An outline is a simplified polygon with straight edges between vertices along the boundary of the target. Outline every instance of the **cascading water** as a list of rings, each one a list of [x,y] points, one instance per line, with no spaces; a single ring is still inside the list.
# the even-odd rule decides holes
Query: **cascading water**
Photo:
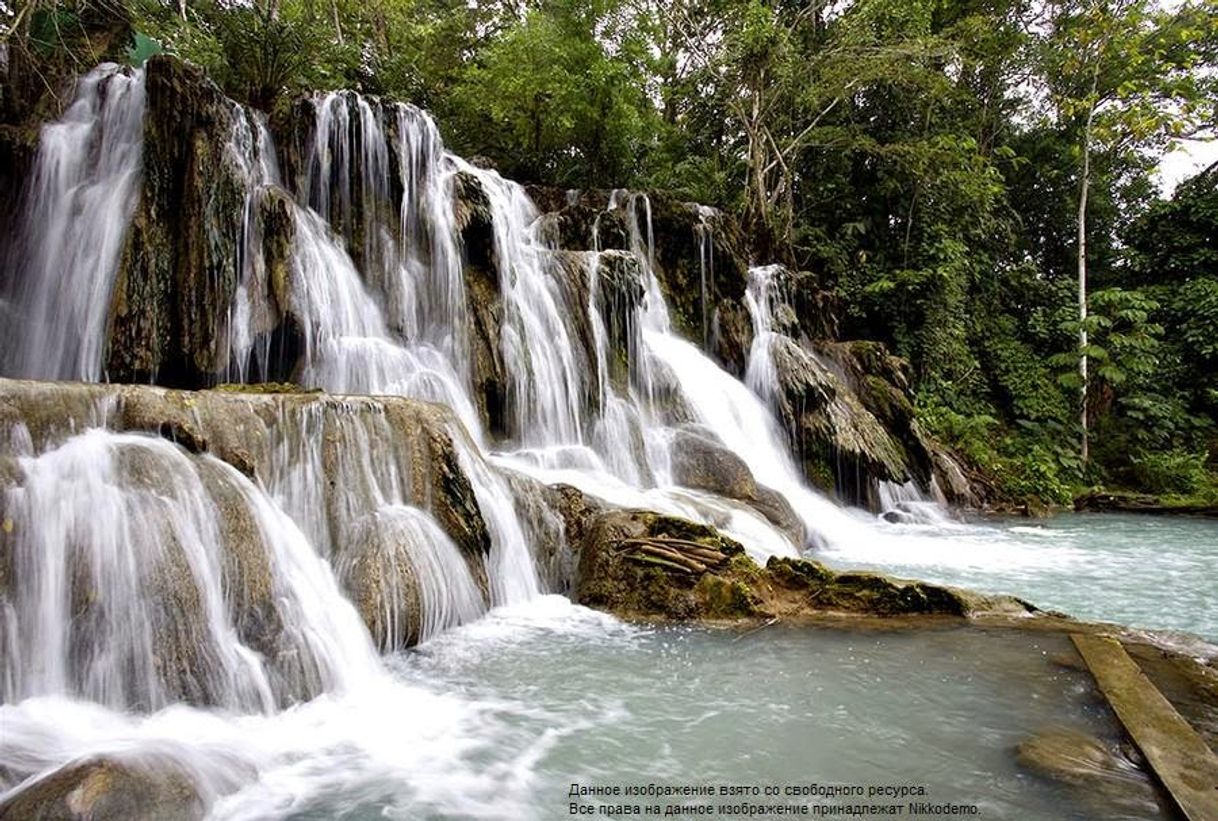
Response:
[[[756,557],[793,554],[802,546],[747,504],[681,485],[674,474],[673,449],[684,435],[693,434],[742,457],[757,481],[787,498],[815,543],[867,538],[858,521],[806,487],[785,449],[781,433],[761,400],[775,380],[762,371],[771,305],[751,305],[757,330],[748,376],[751,391],[674,333],[656,270],[649,198],[616,190],[608,208],[625,216],[630,250],[571,254],[546,243],[536,209],[521,186],[445,152],[434,123],[421,111],[344,92],[314,98],[315,122],[292,213],[290,307],[304,342],[296,377],[303,384],[347,394],[395,394],[447,404],[479,446],[486,436],[473,401],[468,360],[469,330],[460,235],[455,218],[457,179],[480,190],[494,232],[492,253],[503,310],[501,352],[509,383],[507,400],[511,448],[495,455],[495,463],[550,481],[568,481],[613,503],[644,506],[714,524],[745,542]],[[241,276],[229,316],[230,377],[268,373],[266,337],[255,332],[260,305],[254,295],[266,291],[259,219],[260,202],[281,186],[272,140],[261,118],[236,108],[229,149],[246,190],[240,249]],[[524,531],[513,509],[511,488],[476,456],[466,458],[493,536],[487,571],[491,604],[502,604],[535,595],[540,586]],[[324,556],[330,545],[361,527],[354,515],[319,524],[317,507],[287,490],[293,483],[272,481],[270,492],[289,510]],[[414,497],[383,477],[351,498],[382,512],[418,504]],[[605,301],[602,266],[613,264],[641,290],[641,298],[629,304]],[[707,308],[713,214],[699,211],[703,306]],[[436,602],[432,596],[421,608],[468,616],[477,609],[457,601]],[[624,378],[611,378],[616,344],[627,362]],[[96,347],[104,335],[86,327],[76,338]],[[452,551],[406,553],[425,565]],[[586,291],[570,287],[572,264],[586,277]],[[420,541],[429,528],[413,521],[411,541]],[[138,177],[138,139],[134,139],[136,163],[126,176]],[[382,516],[401,531],[399,516]],[[134,102],[127,115],[139,124]]]
[[[245,191],[242,213],[241,232],[237,245],[240,276],[228,316],[227,365],[223,375],[226,382],[247,382],[256,375],[270,373],[269,336],[257,334],[255,329],[271,324],[266,318],[269,308],[257,295],[265,292],[268,275],[261,249],[263,239],[259,211],[264,196],[280,185],[277,159],[270,135],[262,118],[233,103],[231,139],[226,147]]]
[[[11,566],[0,566],[0,805],[54,771],[95,757],[181,771],[214,818],[325,817],[355,807],[388,816],[528,817],[539,763],[564,735],[621,719],[617,696],[595,703],[596,719],[576,721],[477,685],[427,677],[426,664],[459,666],[482,651],[469,652],[470,636],[529,630],[546,656],[550,630],[609,645],[631,629],[542,593],[571,582],[570,555],[541,554],[539,540],[561,540],[563,523],[536,511],[535,482],[567,482],[612,504],[655,510],[713,524],[762,560],[815,545],[838,560],[969,552],[938,538],[947,529],[911,486],[880,484],[877,492],[894,525],[839,507],[806,485],[769,404],[775,395],[776,269],[754,269],[746,298],[755,330],[744,384],[675,332],[657,270],[650,201],[643,195],[614,191],[606,211],[628,227],[627,250],[565,251],[548,242],[537,209],[521,186],[445,152],[434,122],[418,109],[342,92],[313,99],[314,131],[292,194],[285,193],[270,134],[261,118],[235,106],[229,151],[244,188],[236,294],[226,313],[228,379],[254,381],[271,372],[261,214],[267,198],[283,198],[292,227],[286,311],[304,340],[293,380],[334,393],[399,395],[447,405],[455,416],[428,428],[392,419],[368,396],[335,397],[325,410],[288,404],[233,433],[258,469],[245,471],[159,438],[104,430],[105,408],[93,427],[36,448],[28,431],[16,430],[12,464],[0,459],[0,540]],[[26,222],[11,267],[0,373],[99,381],[110,292],[139,185],[143,76],[105,67],[81,80],[72,109],[44,131]],[[493,453],[472,390],[470,307],[456,204],[472,185],[483,196],[502,316],[499,350],[505,371],[507,434]],[[804,541],[744,500],[682,484],[681,450],[692,442],[741,462],[759,486],[784,498],[803,526]],[[702,348],[713,336],[713,214],[698,212]],[[468,484],[460,503],[477,510],[481,530],[457,536],[434,497],[458,472]],[[427,642],[415,657],[376,657],[414,642]],[[450,464],[422,451],[449,444]],[[187,438],[193,449],[208,451],[208,438]]]
[[[695,228],[699,251],[700,299],[702,334],[702,345],[705,350],[709,347],[711,336],[711,319],[708,309],[710,297],[708,283],[714,283],[714,225],[713,220],[717,212],[709,207],[697,205],[696,210],[699,217],[699,223]]]
[[[346,688],[352,677],[369,676],[376,666],[366,632],[324,565],[296,526],[238,471],[213,457],[192,457],[165,440],[93,429],[69,439],[58,448],[19,459],[21,477],[3,498],[3,516],[14,535],[10,571],[24,582],[13,590],[4,615],[0,680],[6,704],[37,696],[73,696],[118,709],[156,710],[182,700],[236,710],[265,712],[290,701]],[[260,615],[258,624],[235,622],[236,590],[260,583],[253,575],[258,564],[266,567],[264,599],[249,603]],[[240,539],[229,530],[242,526]]]
[[[125,72],[117,66],[106,63],[78,80],[74,101],[61,119],[43,127],[29,187],[25,191],[18,237],[3,262],[10,274],[3,279],[12,289],[0,303],[8,303],[0,336],[0,373],[30,378],[96,381],[101,378],[106,316],[126,232],[139,195],[144,103],[143,71]]]

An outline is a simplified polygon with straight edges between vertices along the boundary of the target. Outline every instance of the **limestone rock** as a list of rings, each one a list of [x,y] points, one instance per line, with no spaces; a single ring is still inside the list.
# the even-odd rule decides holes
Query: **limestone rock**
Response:
[[[484,588],[483,562],[491,547],[491,534],[462,459],[480,458],[451,411],[438,405],[393,397],[339,397],[313,392],[269,392],[260,388],[190,392],[143,386],[94,385],[0,380],[0,486],[21,479],[12,459],[14,441],[35,452],[46,450],[86,427],[103,423],[113,430],[144,433],[172,440],[191,453],[212,456],[259,482],[272,483],[285,450],[320,447],[319,510],[307,512],[319,520],[318,549],[342,554],[354,522],[376,501],[373,487],[365,487],[372,460],[389,462],[409,502],[427,511],[460,550]],[[222,529],[224,573],[230,616],[244,642],[274,663],[281,653],[282,624],[261,537],[244,504],[218,471],[229,468],[199,460],[198,470],[224,515]],[[164,601],[178,612],[195,612],[199,604],[179,581],[187,578],[167,535],[166,565],[152,571],[164,580]],[[155,465],[143,463],[138,456],[123,457],[126,480],[156,489]],[[169,638],[164,655],[169,665],[198,670],[198,662],[189,662],[189,637]],[[0,528],[0,599],[6,587],[9,568],[6,532]],[[87,620],[88,590],[81,590],[81,618]],[[185,692],[182,697],[206,704],[206,693]],[[376,441],[382,450],[374,454],[367,445]]]
[[[551,488],[550,504],[563,519],[566,538],[579,559],[573,598],[579,603],[624,617],[684,621],[694,620],[735,621],[768,618],[797,621],[830,613],[878,617],[936,616],[962,618],[982,615],[1020,618],[1036,611],[1034,606],[1013,597],[983,595],[964,590],[870,573],[834,571],[819,563],[802,559],[771,558],[763,568],[747,557],[743,546],[711,527],[653,511],[617,508],[588,496],[573,487],[559,485]]]
[[[95,757],[71,763],[9,796],[0,806],[0,821],[152,821],[201,819],[205,816],[206,806],[196,787],[183,772],[168,762],[126,761],[115,758]]]
[[[903,483],[910,479],[907,454],[902,445],[851,388],[842,372],[832,366],[832,361],[806,349],[789,338],[779,336],[772,341],[772,353],[778,384],[776,403],[781,422],[790,435],[796,452],[802,461],[805,473],[813,483],[851,503],[867,504],[872,481],[877,479]]]
[[[233,149],[236,134],[245,133],[250,151],[258,152],[252,115],[231,101],[197,68],[172,57],[156,55],[146,64],[146,104],[143,158],[143,189],[126,238],[111,302],[104,368],[110,380],[197,388],[215,384],[230,361],[228,311],[247,269],[257,275],[247,283],[253,334],[268,339],[272,354],[268,363],[284,363],[289,372],[254,374],[259,379],[288,378],[299,344],[291,314],[289,261],[294,230],[289,201],[283,191],[259,192],[246,225],[247,162]],[[261,261],[243,261],[242,237],[249,230],[261,236]]]
[[[1020,743],[1016,751],[1018,762],[1023,767],[1076,788],[1082,800],[1095,803],[1098,812],[1101,807],[1111,812],[1114,805],[1120,807],[1132,816],[1147,817],[1159,815],[1165,807],[1150,777],[1142,768],[1141,754],[1131,745],[1106,742],[1081,731],[1067,728],[1052,728],[1033,735]]]
[[[694,429],[686,429],[678,433],[672,445],[673,475],[678,484],[707,491],[744,502],[755,509],[787,534],[795,545],[803,546],[807,535],[802,522],[787,500],[775,491],[758,484],[743,459],[712,438]]]

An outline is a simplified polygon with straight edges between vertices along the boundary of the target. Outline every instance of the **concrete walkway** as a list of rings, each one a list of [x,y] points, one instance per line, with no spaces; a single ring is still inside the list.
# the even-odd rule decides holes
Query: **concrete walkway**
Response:
[[[1154,685],[1116,639],[1098,635],[1071,634],[1071,638],[1096,679],[1101,691],[1113,708],[1120,720],[1184,815],[1191,821],[1218,821],[1218,757]]]

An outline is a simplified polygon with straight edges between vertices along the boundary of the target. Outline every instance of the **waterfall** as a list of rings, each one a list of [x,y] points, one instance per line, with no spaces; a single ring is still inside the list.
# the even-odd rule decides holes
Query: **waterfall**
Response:
[[[708,283],[714,284],[714,227],[713,220],[717,213],[714,209],[701,205],[696,205],[695,210],[699,218],[699,223],[694,227],[699,250],[700,300],[702,336],[702,347],[708,349],[710,342],[710,319],[708,309],[710,296]]]
[[[172,765],[220,817],[280,817],[312,810],[296,803],[301,767],[387,771],[425,797],[443,779],[435,760],[482,768],[481,730],[488,723],[512,724],[497,703],[476,706],[406,683],[386,670],[410,662],[379,657],[569,585],[574,571],[562,519],[536,484],[567,483],[608,504],[650,510],[713,525],[761,561],[806,550],[903,549],[872,517],[844,510],[808,486],[792,456],[774,410],[778,382],[773,353],[788,303],[777,268],[753,268],[745,300],[755,331],[743,382],[705,354],[714,333],[716,211],[696,208],[702,347],[678,335],[666,299],[648,196],[614,190],[594,225],[591,251],[559,248],[524,187],[447,152],[431,117],[414,107],[343,92],[315,96],[302,106],[312,131],[302,154],[287,153],[282,171],[265,118],[231,102],[223,163],[242,193],[240,218],[206,240],[238,251],[231,304],[217,307],[216,378],[243,383],[283,377],[327,394],[292,393],[275,400],[214,392],[174,398],[175,421],[158,426],[167,438],[111,430],[140,408],[103,407],[52,435],[0,420],[12,441],[0,461],[0,803],[47,773],[91,755]],[[0,374],[100,382],[111,294],[140,188],[144,106],[143,75],[104,66],[81,79],[65,117],[44,127],[19,240],[6,257]],[[503,429],[487,430],[474,355],[490,344],[503,383]],[[748,492],[691,478],[684,457],[691,444],[736,470]],[[884,484],[877,490],[892,520],[931,521],[914,487]],[[519,785],[509,765],[488,778],[496,786],[474,803],[483,814]],[[494,291],[496,338],[476,338],[475,321],[485,287]],[[601,223],[614,225],[616,249],[601,249]],[[336,792],[335,782],[313,776],[309,789]],[[465,800],[467,784],[447,787]]]
[[[928,498],[913,480],[903,483],[896,483],[882,480],[877,483],[876,491],[880,515],[889,522],[905,524],[936,525],[950,524],[951,520],[946,514],[940,502],[932,496]],[[932,491],[938,491],[937,486],[932,486]]]
[[[347,688],[354,677],[370,675],[376,666],[365,629],[301,531],[254,485],[231,466],[212,457],[193,457],[163,439],[91,429],[48,451],[19,457],[20,478],[3,496],[3,517],[14,536],[10,572],[22,582],[11,589],[0,625],[0,683],[6,704],[37,696],[68,695],[119,709],[156,710],[182,700],[244,711],[268,711],[289,701]],[[257,623],[236,620],[239,599],[257,616]]]
[[[378,611],[368,620],[379,627],[381,649],[388,651],[413,643],[421,643],[450,628],[476,619],[487,611],[484,599],[468,566],[460,555],[458,547],[426,512],[406,505],[384,505],[362,519],[354,541],[361,547],[350,551],[338,563],[337,571],[358,600],[362,578],[382,579],[387,588],[376,599]],[[413,585],[404,584],[407,579],[413,580]]]
[[[775,292],[778,288],[777,276],[783,269],[778,264],[751,268],[749,272],[749,282],[745,297],[746,307],[750,315],[754,332],[746,368],[745,381],[749,388],[768,403],[774,403],[778,377],[773,360],[772,348],[776,335],[773,318],[776,308],[785,301],[782,295]]]
[[[390,167],[381,117],[363,98],[346,93],[329,95],[316,102],[317,118],[314,146],[303,185],[303,199],[315,207],[296,207],[292,259],[295,309],[303,320],[306,352],[301,382],[337,393],[400,395],[450,405],[474,437],[481,437],[481,428],[470,395],[462,344],[451,340],[464,337],[464,293],[453,285],[460,282],[460,264],[451,216],[450,170],[442,167],[433,123],[403,105],[395,112],[403,179],[423,186],[428,195],[409,190],[401,205],[401,226],[406,238],[417,240],[428,233],[438,237],[427,257],[420,256],[414,241],[403,255],[386,224],[389,212]],[[333,233],[324,215],[330,213],[350,235],[357,221],[364,238],[364,275],[357,267],[342,239]],[[447,222],[437,217],[437,202],[447,203]],[[359,174],[352,173],[352,157],[360,157]],[[423,264],[428,257],[439,264],[433,267]],[[349,116],[353,105],[359,116]],[[349,150],[356,140],[358,151]]]
[[[101,378],[104,338],[110,298],[126,232],[139,196],[144,102],[143,71],[126,72],[112,64],[101,65],[77,81],[74,100],[61,119],[43,127],[31,177],[24,195],[17,238],[4,260],[10,291],[0,303],[9,303],[0,334],[0,374],[30,378],[96,381]]]
[[[262,252],[262,228],[259,209],[264,197],[280,185],[277,157],[270,134],[262,117],[233,104],[231,139],[226,147],[245,190],[241,223],[241,233],[237,245],[240,276],[228,317],[227,366],[224,372],[224,382],[250,382],[255,374],[265,375],[271,372],[269,335],[257,333],[259,328],[269,327],[269,307],[261,296],[267,291],[268,274]]]
[[[675,332],[660,280],[650,198],[623,190],[613,191],[603,214],[626,226],[626,250],[569,251],[557,248],[523,186],[446,152],[434,121],[415,107],[339,91],[310,99],[311,135],[288,193],[264,118],[232,103],[229,161],[245,194],[235,244],[239,269],[233,302],[225,307],[227,379],[253,382],[283,369],[270,361],[274,312],[286,313],[301,341],[292,380],[351,398],[326,412],[305,408],[276,421],[259,486],[200,457],[100,431],[60,450],[93,453],[100,467],[89,498],[116,511],[106,522],[113,542],[141,531],[134,555],[147,564],[158,539],[174,545],[169,560],[191,569],[202,633],[219,679],[188,683],[215,703],[261,709],[285,702],[288,680],[311,692],[332,688],[333,652],[304,642],[294,673],[251,651],[225,614],[216,499],[237,499],[258,523],[269,555],[311,554],[334,569],[383,649],[425,639],[496,606],[520,602],[543,592],[553,575],[539,572],[537,549],[511,470],[547,483],[567,482],[612,504],[648,508],[714,525],[744,543],[755,558],[796,554],[810,544],[840,544],[872,538],[872,528],[809,488],[794,462],[772,411],[774,315],[783,302],[773,269],[754,269],[746,299],[756,332],[743,384]],[[62,120],[45,128],[30,202],[48,216],[27,226],[18,249],[33,249],[12,278],[24,342],[6,347],[5,373],[98,379],[108,295],[140,179],[142,79],[106,66],[81,80],[76,101]],[[477,545],[447,533],[421,472],[436,468],[357,395],[398,395],[448,406],[459,420],[448,436],[485,528]],[[495,352],[502,360],[507,437],[493,443],[477,407],[472,382],[470,309],[466,265],[471,254],[482,254],[502,309]],[[684,485],[679,461],[689,437],[742,463],[760,488],[783,497],[805,527],[807,542],[762,514],[750,498],[726,498],[718,488]],[[118,685],[110,671],[88,675],[56,649],[61,669],[42,684],[22,683],[24,694],[55,686],[109,703],[166,704],[173,697],[146,667],[128,664]],[[171,510],[151,524],[135,481],[123,472],[132,452],[174,481]],[[263,232],[267,204],[282,208],[290,225],[286,281],[271,299]],[[700,208],[696,228],[704,347],[710,338],[716,213]],[[457,206],[476,210],[487,229],[488,248],[464,248],[466,219]],[[102,619],[129,658],[143,635]],[[147,595],[142,577],[122,577],[114,595]],[[73,545],[74,533],[48,534],[47,556]],[[36,464],[68,461],[54,451],[27,457]],[[71,473],[51,471],[44,480],[70,485]],[[193,529],[206,535],[195,545],[177,532]],[[332,625],[317,628],[328,642],[342,631]]]
[[[585,440],[583,401],[586,386],[585,377],[591,365],[583,354],[569,316],[584,309],[583,305],[571,303],[563,292],[561,282],[547,270],[548,248],[542,240],[538,211],[519,184],[504,179],[496,173],[462,163],[462,170],[478,180],[487,196],[494,219],[494,249],[499,268],[499,285],[504,305],[502,354],[511,374],[511,398],[514,409],[512,434],[524,445],[580,444]]]

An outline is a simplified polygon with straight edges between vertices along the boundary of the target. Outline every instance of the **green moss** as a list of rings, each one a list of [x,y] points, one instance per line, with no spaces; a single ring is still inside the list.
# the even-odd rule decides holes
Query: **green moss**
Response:
[[[739,580],[734,580],[711,574],[705,574],[694,588],[694,596],[698,600],[702,616],[711,619],[735,619],[751,617],[756,614],[755,597],[748,587]]]
[[[777,582],[785,586],[793,588],[808,587],[820,587],[834,580],[834,573],[820,563],[801,559],[794,559],[779,557],[771,557],[766,564],[766,569]]]
[[[737,577],[753,585],[763,579],[763,569],[744,553],[733,556],[728,565],[728,572]]]
[[[220,392],[231,393],[256,394],[311,393],[322,393],[321,388],[307,388],[291,383],[266,382],[268,383],[224,383],[216,385],[213,389]]]

